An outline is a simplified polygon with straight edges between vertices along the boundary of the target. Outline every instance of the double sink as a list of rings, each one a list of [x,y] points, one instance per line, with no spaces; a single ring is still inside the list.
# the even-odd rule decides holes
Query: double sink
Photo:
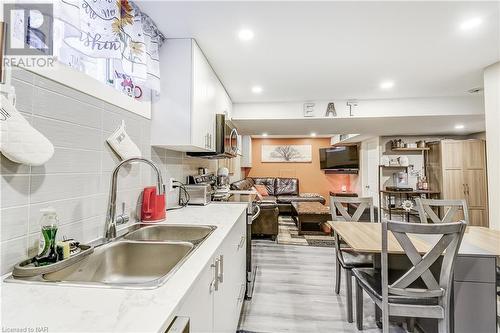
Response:
[[[17,281],[26,282],[50,282],[58,284],[86,286],[124,288],[135,289],[149,289],[158,287],[165,283],[182,265],[193,252],[216,228],[215,226],[161,225],[145,225],[137,224],[131,226],[129,230],[122,236],[110,242],[95,247],[94,252],[78,262],[57,271],[45,274],[32,278],[11,278],[9,282]]]

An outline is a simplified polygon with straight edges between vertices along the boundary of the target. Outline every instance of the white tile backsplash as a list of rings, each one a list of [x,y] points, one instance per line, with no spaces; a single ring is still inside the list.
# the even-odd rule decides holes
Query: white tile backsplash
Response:
[[[101,129],[101,125],[102,117],[101,113],[105,111],[89,104],[78,102],[72,102],[75,100],[70,98],[48,90],[37,88],[34,93],[34,99],[36,102],[36,107],[33,108],[33,114],[53,119],[65,121],[83,126]],[[71,104],[71,108],[67,107]]]
[[[31,168],[31,174],[45,174],[68,173],[99,173],[101,165],[101,152],[94,150],[86,150],[66,148],[59,147],[55,150],[55,154],[48,162],[41,166],[35,166]]]
[[[2,209],[11,207],[15,206],[28,205],[29,201],[29,197],[30,175],[17,175],[7,174],[3,175],[0,183],[1,195],[1,200],[0,200]]]
[[[197,174],[197,167],[207,167],[214,172],[218,166],[216,161],[187,157],[184,153],[150,147],[150,120],[144,118],[75,90],[26,71],[17,69],[12,72],[17,95],[17,105],[23,116],[37,129],[49,138],[55,147],[55,154],[45,165],[33,167],[17,164],[0,155],[1,196],[0,217],[1,274],[9,272],[15,263],[27,257],[37,255],[40,232],[40,209],[51,206],[58,212],[60,223],[57,237],[67,236],[86,242],[103,236],[111,173],[120,159],[106,143],[106,138],[125,120],[126,131],[141,150],[144,157],[153,160],[159,168],[165,183],[171,178],[185,183],[187,175]],[[121,170],[118,179],[117,211],[121,213],[123,201],[131,218],[131,224],[139,217],[142,188],[156,184],[152,169],[145,165],[136,165]],[[178,206],[178,190],[171,192],[167,191],[167,207]]]
[[[29,211],[29,206],[20,206],[16,207],[3,209],[0,211],[1,229],[0,228],[1,236],[1,241],[6,241],[11,239],[18,238],[24,236],[28,233]]]
[[[93,150],[100,151],[102,146],[101,141],[101,131],[95,128],[85,127],[67,122],[50,119],[38,116],[33,116],[33,125],[52,142],[54,146],[59,147]]]

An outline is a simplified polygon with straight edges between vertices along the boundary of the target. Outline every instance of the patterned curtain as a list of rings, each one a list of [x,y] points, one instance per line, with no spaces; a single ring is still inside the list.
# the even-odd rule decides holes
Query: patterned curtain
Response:
[[[165,38],[153,22],[146,14],[142,13],[136,4],[128,0],[59,0],[54,3],[55,28],[54,51],[59,61],[115,86],[129,95],[142,100],[146,96],[150,96],[149,91],[159,92],[160,88],[159,55],[159,50]]]

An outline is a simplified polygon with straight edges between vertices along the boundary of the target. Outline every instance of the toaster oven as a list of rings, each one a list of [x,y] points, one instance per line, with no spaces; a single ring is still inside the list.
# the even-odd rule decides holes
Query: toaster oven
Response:
[[[185,185],[185,188],[189,196],[189,200],[188,205],[208,205],[211,201],[212,189],[211,185],[207,184],[191,184],[189,185]]]

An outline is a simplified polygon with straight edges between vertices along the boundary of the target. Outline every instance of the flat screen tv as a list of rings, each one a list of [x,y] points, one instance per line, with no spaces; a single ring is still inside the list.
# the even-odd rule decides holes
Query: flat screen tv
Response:
[[[339,172],[347,172],[345,173],[357,172],[359,169],[359,164],[358,147],[354,145],[352,146],[343,146],[324,148],[320,148],[320,168],[323,170],[327,170]]]

